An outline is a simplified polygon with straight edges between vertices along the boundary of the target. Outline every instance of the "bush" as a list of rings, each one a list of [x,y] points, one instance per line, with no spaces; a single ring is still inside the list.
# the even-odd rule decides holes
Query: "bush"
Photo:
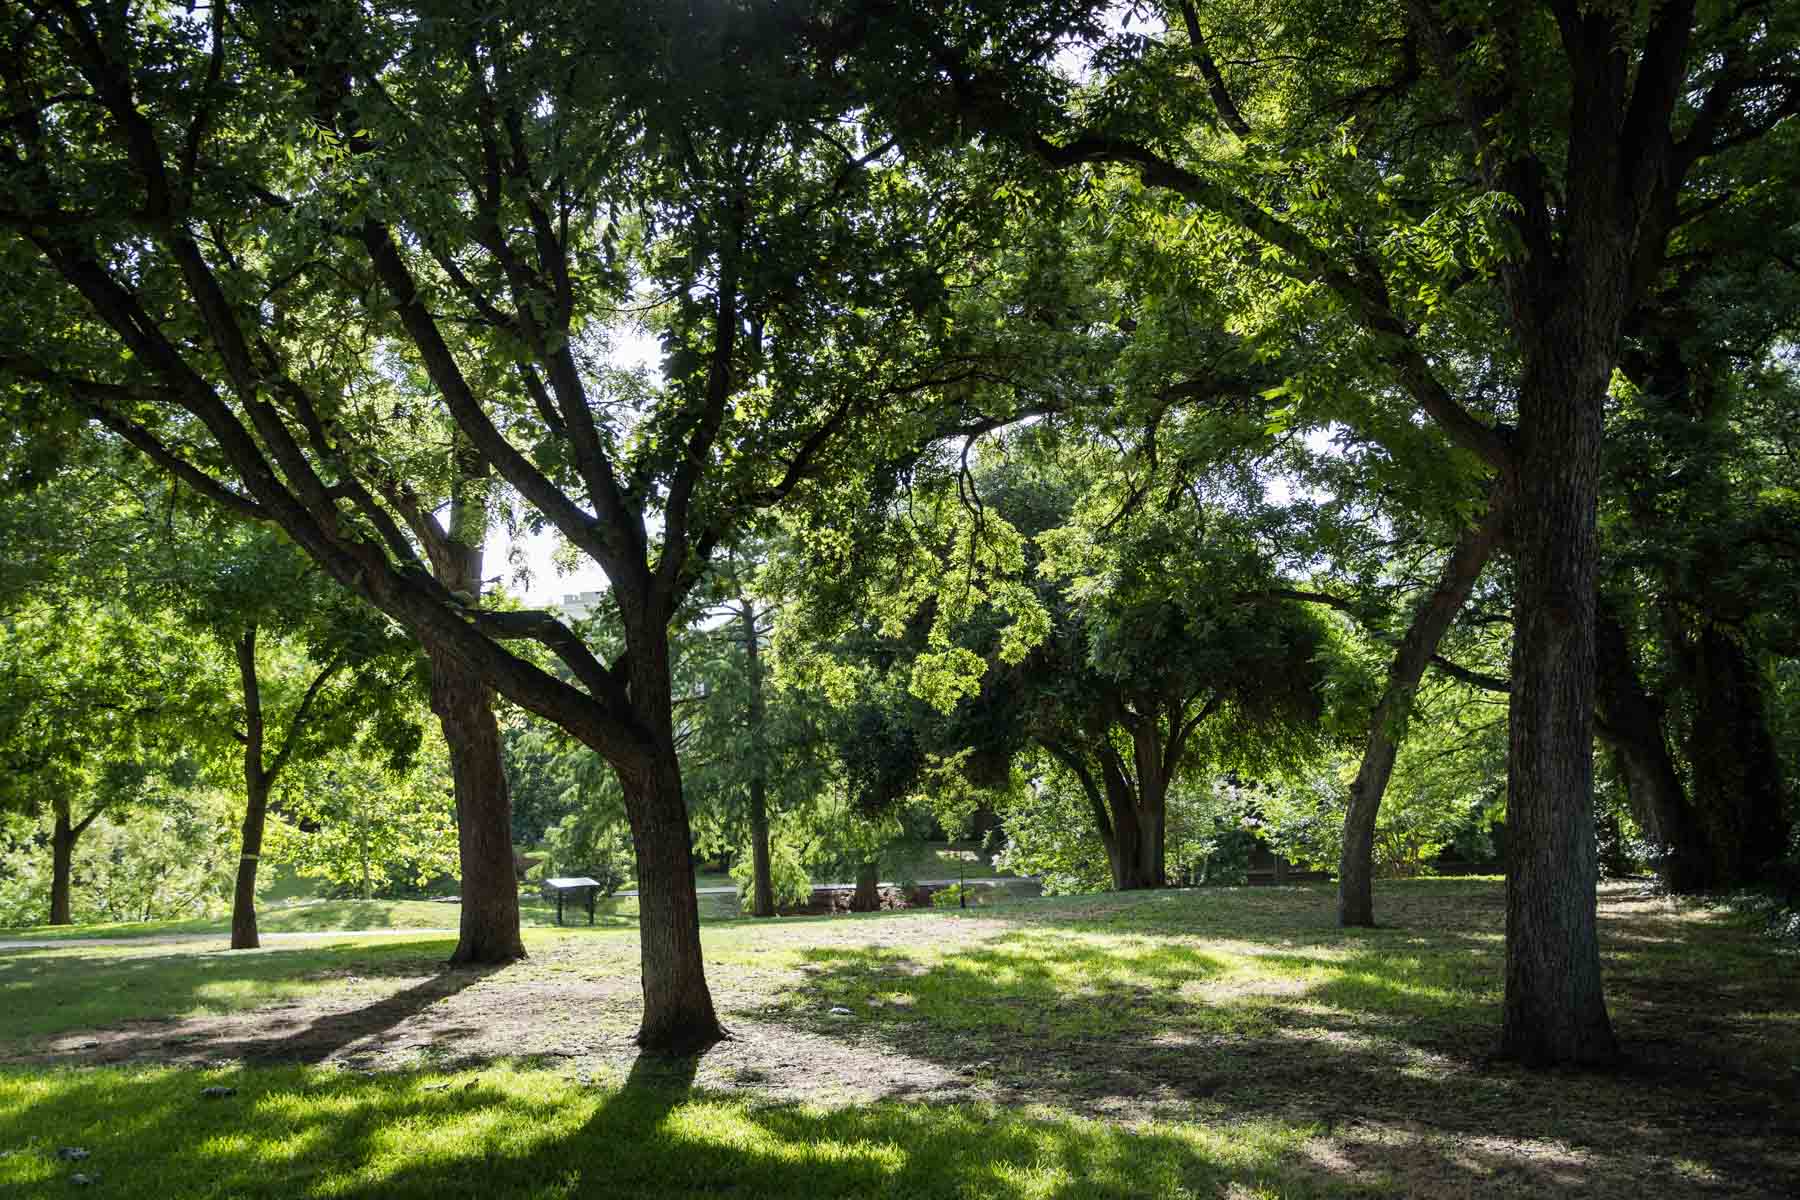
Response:
[[[934,908],[958,908],[963,906],[965,898],[972,890],[961,884],[953,884],[949,886],[931,893],[930,902]]]

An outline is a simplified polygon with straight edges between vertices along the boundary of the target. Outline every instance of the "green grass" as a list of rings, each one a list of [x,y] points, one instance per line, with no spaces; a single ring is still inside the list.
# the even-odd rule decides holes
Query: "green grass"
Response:
[[[557,1195],[726,1195],[1540,1195],[1782,1195],[1800,1164],[1800,959],[1731,915],[1613,889],[1599,911],[1610,1007],[1629,1060],[1621,1072],[1533,1073],[1490,1060],[1502,989],[1504,897],[1500,880],[1458,879],[1380,885],[1381,929],[1338,930],[1329,887],[1257,888],[1014,901],[987,909],[708,923],[703,932],[708,978],[723,1019],[738,1034],[673,1080],[628,1044],[639,1006],[636,932],[621,913],[598,929],[527,929],[528,961],[479,972],[445,970],[449,939],[401,934],[236,954],[194,944],[69,945],[0,955],[0,1059],[30,1074],[0,1072],[0,1180],[31,1194],[78,1168],[44,1157],[44,1147],[84,1144],[115,1195],[438,1194]],[[240,1089],[233,1101],[201,1103],[197,1089],[218,1077]],[[425,1092],[451,1064],[464,1069],[449,1092]],[[232,1065],[228,1072],[156,1070],[171,1062]],[[294,1060],[378,1071],[372,1076],[289,1066]]]
[[[378,930],[455,930],[461,917],[458,904],[419,900],[304,900],[281,904],[262,904],[258,911],[258,929],[263,933],[303,933]],[[230,924],[225,916],[163,921],[100,923],[71,926],[40,926],[0,930],[0,940],[75,941],[96,938],[158,938],[176,936],[228,936]],[[617,896],[597,903],[596,924],[612,927],[636,927],[636,899]],[[555,906],[533,893],[521,894],[521,925],[529,929],[556,926]],[[737,905],[731,897],[700,897],[703,920],[722,920],[737,916]],[[564,921],[570,925],[586,925],[586,910],[573,902],[565,907]]]
[[[916,843],[905,847],[903,852],[888,855],[881,863],[881,877],[886,880],[905,879],[958,879],[960,863],[961,877],[970,880],[1013,878],[1012,874],[997,870],[988,862],[988,856],[977,843],[968,840],[948,843]]]
[[[460,918],[455,904],[422,900],[332,900],[319,897],[320,882],[278,869],[261,898],[258,913],[259,929],[267,934],[370,930],[453,929]],[[0,929],[0,940],[58,940],[228,934],[230,921],[222,916],[157,921],[96,923],[73,926],[36,926]],[[918,843],[906,858],[883,862],[883,878],[956,878],[960,854],[964,877],[971,880],[1013,878],[989,865],[974,843]],[[526,928],[555,926],[555,905],[543,902],[533,890],[521,895],[521,922]],[[624,925],[636,923],[636,904],[631,896],[603,900],[598,907],[597,923]],[[702,920],[719,921],[740,916],[738,905],[731,897],[701,896]],[[696,872],[697,888],[733,886],[730,874]],[[564,921],[585,923],[586,911],[568,907]],[[621,890],[632,890],[636,885],[628,881]],[[445,882],[454,891],[454,879]]]
[[[0,956],[0,1010],[8,1014],[0,1025],[6,1039],[26,1039],[144,1019],[155,1020],[245,1011],[328,993],[351,1000],[378,998],[389,991],[388,979],[436,974],[454,946],[454,940],[383,939],[341,940],[325,946],[307,945],[274,953],[198,953],[164,946],[108,946],[13,952]]]
[[[507,1065],[463,1075],[412,1073],[367,1077],[307,1068],[190,1072],[169,1070],[60,1072],[33,1078],[0,1077],[0,1180],[25,1194],[61,1194],[74,1173],[99,1174],[104,1195],[190,1197],[572,1197],[576,1196],[961,1197],[1217,1196],[1343,1194],[1299,1153],[1313,1129],[1290,1121],[1252,1120],[1216,1126],[1158,1123],[1122,1127],[1065,1115],[1022,1115],[979,1103],[945,1111],[895,1103],[840,1109],[769,1103],[689,1089],[676,1073],[650,1065],[622,1085],[584,1086],[569,1077]],[[67,1164],[53,1155],[62,1144],[90,1150],[87,1160]],[[205,1086],[236,1087],[236,1095],[210,1101],[199,1096]]]

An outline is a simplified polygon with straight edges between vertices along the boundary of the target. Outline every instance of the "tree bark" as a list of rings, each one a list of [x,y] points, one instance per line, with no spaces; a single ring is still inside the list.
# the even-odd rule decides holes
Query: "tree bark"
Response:
[[[671,745],[645,763],[617,768],[625,790],[638,867],[642,982],[644,1011],[636,1043],[648,1052],[672,1055],[695,1054],[727,1036],[716,1016],[704,970],[689,829],[679,766]]]
[[[72,824],[70,805],[65,796],[53,802],[54,820],[52,835],[53,864],[49,916],[49,925],[72,925],[72,856],[77,834]]]
[[[1678,893],[1703,889],[1711,856],[1702,830],[1695,821],[1662,727],[1662,705],[1645,691],[1638,675],[1628,635],[1615,604],[1602,594],[1598,602],[1596,634],[1597,708],[1599,733],[1612,749],[1634,817],[1647,840],[1657,849],[1656,868],[1666,887]]]
[[[242,842],[235,883],[230,938],[230,949],[254,949],[260,946],[255,907],[255,888],[265,824],[267,800],[272,780],[264,769],[265,728],[256,662],[257,630],[251,625],[238,640],[235,647],[245,718],[243,759],[246,805],[241,834]]]
[[[242,847],[236,875],[231,924],[230,949],[256,949],[260,944],[255,902],[256,885],[261,847],[263,840],[269,791],[267,781],[259,776],[251,779],[246,771],[246,809],[242,825]]]
[[[431,663],[431,705],[443,728],[449,753],[457,810],[461,880],[461,911],[458,943],[450,961],[455,965],[505,963],[526,957],[519,928],[518,890],[511,837],[511,802],[501,758],[501,741],[490,689],[460,661],[441,651],[427,649]]]
[[[461,903],[458,943],[449,962],[456,965],[505,963],[526,957],[519,929],[518,887],[512,838],[511,799],[502,756],[502,743],[493,710],[494,692],[471,665],[428,637],[421,638],[431,665],[431,704],[444,732],[452,770],[458,826]],[[482,570],[489,484],[485,463],[461,435],[453,446],[450,506],[446,527],[414,508],[408,518],[427,551],[435,579],[471,609],[479,604],[484,585]]]
[[[1381,802],[1393,769],[1409,709],[1424,671],[1502,537],[1506,518],[1505,493],[1498,486],[1490,493],[1488,511],[1480,522],[1460,535],[1441,573],[1436,588],[1419,607],[1391,663],[1386,686],[1372,714],[1363,757],[1350,790],[1340,861],[1339,922],[1341,926],[1374,926],[1372,892],[1374,835]]]
[[[1116,754],[1109,750],[1102,754],[1102,772],[1110,818],[1112,836],[1107,843],[1115,890],[1125,891],[1158,888],[1166,885],[1163,840],[1165,814],[1162,807],[1163,794],[1156,774],[1140,779],[1138,788],[1133,786]]]
[[[856,884],[851,904],[852,910],[858,912],[872,912],[879,911],[881,907],[881,899],[879,887],[879,862],[867,859],[858,865]]]
[[[1695,814],[1713,851],[1703,886],[1713,891],[1755,882],[1787,848],[1789,832],[1785,811],[1780,762],[1768,725],[1759,673],[1745,651],[1729,633],[1710,622],[1701,632],[1695,651],[1695,715],[1688,742],[1688,757],[1693,766]]]
[[[1563,304],[1547,303],[1544,315],[1553,319],[1527,343],[1522,385],[1517,508],[1513,521],[1517,592],[1509,717],[1507,959],[1501,1053],[1529,1064],[1609,1062],[1618,1052],[1604,1002],[1596,924],[1597,859],[1592,799],[1598,481],[1604,394],[1616,348],[1619,313],[1623,293],[1587,296],[1592,311],[1562,312]]]
[[[749,784],[749,818],[752,846],[753,885],[751,912],[756,917],[775,916],[767,803],[767,772],[765,722],[766,710],[763,686],[756,610],[748,598],[740,598],[741,614],[749,691],[747,715],[752,756]]]

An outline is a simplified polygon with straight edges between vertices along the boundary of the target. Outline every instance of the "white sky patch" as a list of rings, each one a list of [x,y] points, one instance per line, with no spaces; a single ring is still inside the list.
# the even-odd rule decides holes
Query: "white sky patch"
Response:
[[[495,527],[486,546],[485,575],[491,579],[498,578],[500,588],[519,596],[528,607],[540,608],[558,604],[573,593],[601,591],[608,587],[604,573],[596,563],[579,554],[574,572],[564,573],[556,564],[557,551],[563,540],[558,532],[549,528],[534,534],[522,531],[518,538],[511,537],[504,528]],[[660,379],[662,348],[656,336],[635,324],[619,326],[610,332],[609,358],[611,365],[626,370],[643,369]],[[515,548],[530,578],[523,586],[515,580],[512,558]]]

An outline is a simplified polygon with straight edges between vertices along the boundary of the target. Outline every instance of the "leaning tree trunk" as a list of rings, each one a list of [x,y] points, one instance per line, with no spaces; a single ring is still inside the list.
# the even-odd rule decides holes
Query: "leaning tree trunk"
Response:
[[[1507,962],[1501,1052],[1529,1064],[1604,1062],[1615,1058],[1617,1050],[1603,995],[1596,924],[1597,853],[1592,819],[1598,480],[1604,395],[1616,339],[1594,336],[1608,321],[1589,312],[1563,312],[1526,347],[1526,366],[1521,388],[1517,508],[1513,516],[1516,586],[1508,784]]]
[[[71,885],[72,881],[72,857],[77,834],[72,824],[70,806],[65,797],[54,802],[54,822],[52,834],[53,869],[51,884],[49,925],[72,925]]]
[[[697,1053],[727,1036],[717,1019],[704,971],[689,829],[678,761],[670,744],[641,764],[619,769],[635,844],[639,886],[641,973],[644,1008],[636,1043],[648,1052],[675,1055]]]
[[[1340,861],[1339,922],[1341,926],[1372,926],[1374,922],[1372,895],[1374,837],[1380,805],[1392,772],[1408,711],[1423,673],[1501,539],[1507,514],[1503,491],[1497,487],[1490,493],[1488,512],[1479,524],[1461,534],[1431,594],[1420,606],[1391,663],[1387,684],[1372,714],[1363,757],[1350,790]]]
[[[766,712],[755,609],[746,597],[740,601],[749,691],[747,714],[751,747],[749,798],[753,877],[751,912],[756,917],[775,916],[767,802],[767,760],[764,722]]]
[[[1633,815],[1646,839],[1657,848],[1656,868],[1668,890],[1685,893],[1706,888],[1712,856],[1702,828],[1696,823],[1664,734],[1661,705],[1645,691],[1637,673],[1628,634],[1615,606],[1604,596],[1599,597],[1596,633],[1597,709],[1600,737],[1611,746]]]
[[[452,770],[458,825],[461,877],[460,938],[450,961],[456,965],[505,963],[526,957],[519,928],[518,887],[511,833],[511,799],[502,763],[500,734],[493,710],[493,692],[456,658],[431,649],[431,705],[443,728]]]

